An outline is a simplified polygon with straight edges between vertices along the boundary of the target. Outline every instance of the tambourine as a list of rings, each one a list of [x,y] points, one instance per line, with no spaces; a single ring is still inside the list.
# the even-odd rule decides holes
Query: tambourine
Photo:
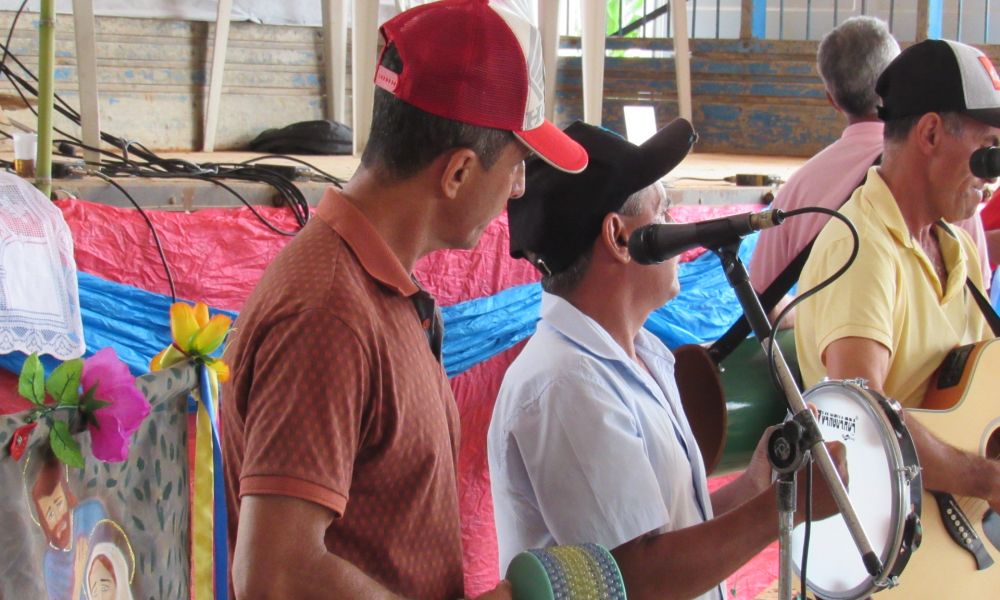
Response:
[[[559,546],[543,549],[529,550],[516,556],[509,565],[505,578],[512,583],[514,600],[626,600],[625,587],[616,562],[608,550],[598,544],[586,544],[577,546]]]

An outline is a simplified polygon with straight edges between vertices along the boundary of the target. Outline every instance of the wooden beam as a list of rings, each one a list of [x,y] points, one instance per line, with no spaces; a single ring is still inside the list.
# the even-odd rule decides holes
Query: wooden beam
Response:
[[[326,96],[326,115],[328,119],[341,123],[346,123],[346,69],[347,59],[346,55],[347,41],[347,5],[345,0],[322,0],[323,18],[323,67]]]
[[[766,0],[742,0],[741,5],[741,14],[740,39],[766,39]]]
[[[209,75],[210,79],[209,94],[203,141],[203,152],[213,152],[219,112],[224,72],[225,56],[228,44],[232,0],[219,0],[214,40],[214,44],[211,71]]]
[[[674,30],[674,40],[675,62],[677,78],[677,90],[679,113],[681,117],[693,123],[692,112],[692,100],[690,62],[690,53],[687,26],[687,12],[685,0],[671,0],[671,14]]]
[[[96,149],[100,147],[100,112],[99,108],[96,57],[96,38],[94,21],[93,0],[73,0],[74,27],[76,46],[77,71],[83,143],[95,150],[84,149],[84,159],[90,162],[99,163],[102,154]]]
[[[550,121],[554,120],[558,74],[559,27],[559,0],[539,0],[539,27],[542,40],[545,77],[545,115]]]
[[[590,124],[600,126],[602,122],[605,47],[607,20],[606,0],[581,0],[581,8],[583,20],[582,35],[582,70],[584,121]]]
[[[368,0],[353,0],[352,53],[353,138],[354,142],[354,156],[360,156],[369,138],[372,116],[374,93],[374,77],[377,59],[379,2]]]

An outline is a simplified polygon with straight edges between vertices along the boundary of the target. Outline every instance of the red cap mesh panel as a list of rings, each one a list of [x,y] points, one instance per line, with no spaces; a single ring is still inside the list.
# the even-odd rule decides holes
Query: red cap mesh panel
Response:
[[[513,131],[520,130],[523,125],[528,92],[528,76],[525,56],[517,38],[500,16],[480,0],[455,0],[425,5],[405,12],[383,25],[383,35],[387,43],[394,42],[404,65],[395,94],[400,99],[432,114],[475,125]]]

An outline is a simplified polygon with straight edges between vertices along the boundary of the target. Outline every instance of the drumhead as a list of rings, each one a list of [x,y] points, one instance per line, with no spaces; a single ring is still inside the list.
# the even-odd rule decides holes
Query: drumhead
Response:
[[[849,497],[873,547],[888,572],[897,558],[910,505],[910,488],[903,474],[904,460],[893,428],[882,409],[869,391],[851,382],[829,381],[815,386],[803,395],[806,402],[815,405],[819,413],[817,420],[825,441],[839,441],[845,444],[849,477]],[[813,523],[807,566],[807,583],[812,590],[821,596],[833,600],[852,600],[866,596],[877,589],[863,562],[842,517],[837,516]],[[793,531],[793,557],[797,574],[801,576],[801,562],[805,525],[800,525]]]

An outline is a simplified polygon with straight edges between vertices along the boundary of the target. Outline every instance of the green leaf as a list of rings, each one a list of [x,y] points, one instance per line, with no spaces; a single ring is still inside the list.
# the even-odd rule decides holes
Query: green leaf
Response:
[[[83,359],[75,359],[63,363],[56,368],[47,379],[45,386],[46,390],[63,406],[73,406],[79,403],[79,392],[83,363]]]
[[[78,400],[80,408],[87,423],[92,425],[99,430],[96,418],[92,414],[101,408],[111,405],[113,403],[98,399],[95,397],[97,385],[96,384],[85,391],[84,395]]]
[[[84,468],[84,462],[79,444],[71,437],[67,423],[63,421],[54,420],[50,432],[50,441],[52,449],[56,456],[66,464],[73,467]]]
[[[19,394],[39,406],[43,405],[45,397],[44,374],[44,369],[38,357],[37,353],[32,353],[25,361],[20,374],[18,388]]]
[[[84,411],[92,413],[97,410],[113,404],[112,402],[101,400],[96,398],[89,401],[84,405],[82,407]]]

